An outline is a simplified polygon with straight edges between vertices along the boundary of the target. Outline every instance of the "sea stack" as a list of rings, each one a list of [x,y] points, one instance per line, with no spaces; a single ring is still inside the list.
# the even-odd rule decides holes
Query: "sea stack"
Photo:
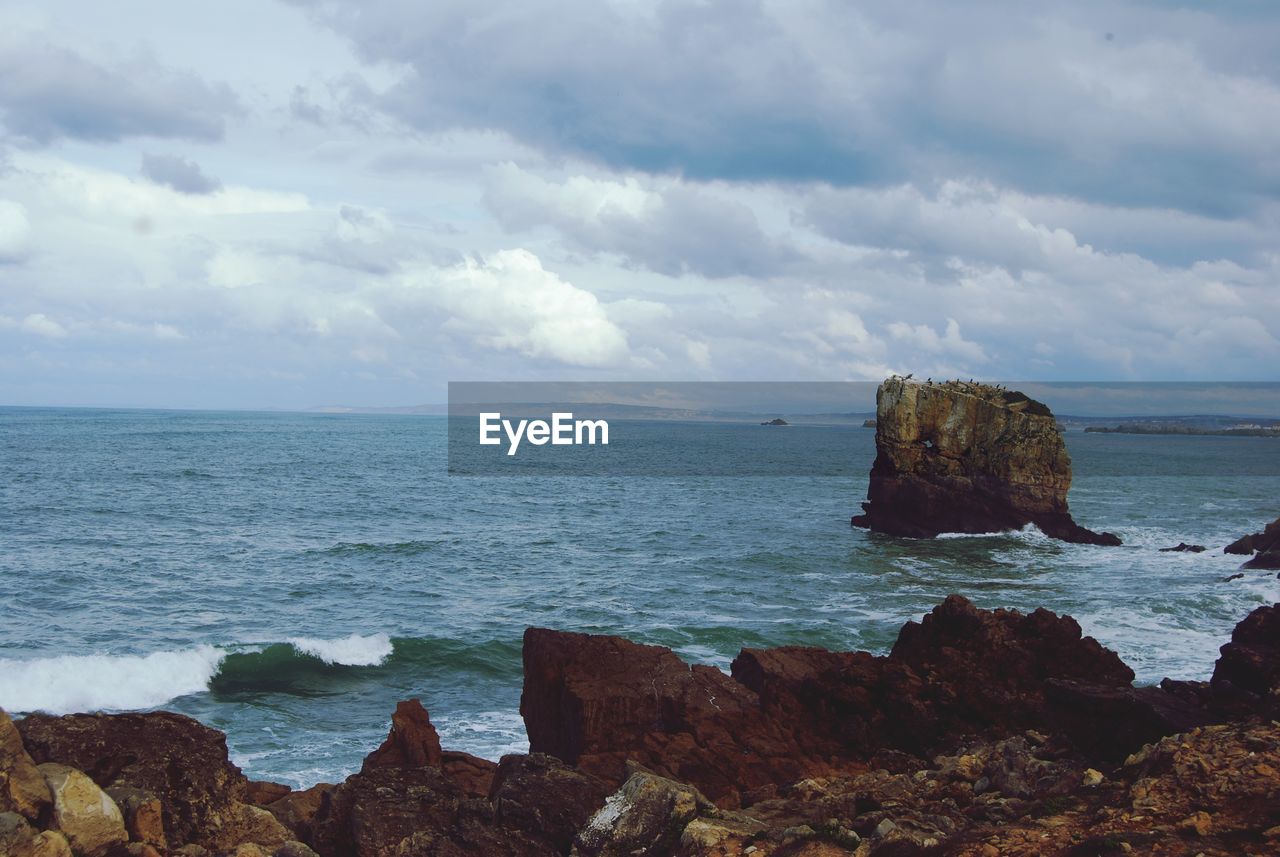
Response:
[[[877,392],[876,451],[864,514],[855,516],[851,524],[892,535],[930,539],[942,533],[985,533],[1016,529],[1032,523],[1048,535],[1068,542],[1119,546],[1121,540],[1109,533],[1097,533],[1076,524],[1068,510],[1067,496],[1072,480],[1071,461],[1050,408],[1021,393],[993,385],[964,381],[928,382],[893,376],[882,383]]]

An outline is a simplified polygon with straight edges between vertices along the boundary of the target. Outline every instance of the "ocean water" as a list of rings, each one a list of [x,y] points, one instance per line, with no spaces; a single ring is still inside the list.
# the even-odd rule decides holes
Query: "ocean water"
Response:
[[[450,477],[446,471],[447,420],[440,417],[12,409],[0,410],[0,705],[11,711],[179,710],[226,732],[234,760],[252,776],[301,785],[343,778],[383,738],[396,700],[420,695],[448,747],[492,758],[527,747],[519,714],[521,635],[528,625],[607,633],[672,647],[687,659],[726,667],[740,647],[797,644],[887,652],[900,626],[956,591],[984,607],[1048,608],[1075,616],[1087,632],[1119,652],[1146,683],[1168,676],[1205,679],[1234,624],[1255,606],[1280,601],[1280,580],[1262,571],[1225,583],[1240,561],[1219,548],[1280,514],[1280,442],[1269,439],[1068,434],[1077,476],[1070,503],[1080,523],[1120,534],[1126,546],[1111,549],[1061,544],[1032,531],[921,541],[887,538],[851,528],[874,454],[873,430],[840,426],[763,429],[757,426],[686,423],[650,424],[672,452],[707,443],[754,461],[774,442],[843,460],[828,476],[608,476]],[[1205,554],[1159,553],[1182,540],[1211,546]]]

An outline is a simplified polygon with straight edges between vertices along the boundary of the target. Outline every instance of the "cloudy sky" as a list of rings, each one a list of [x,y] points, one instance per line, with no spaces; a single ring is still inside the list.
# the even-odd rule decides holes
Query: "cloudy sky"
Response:
[[[407,404],[443,400],[447,380],[864,380],[899,371],[921,375],[1058,380],[1276,380],[1280,351],[1280,11],[1273,2],[873,3],[815,0],[524,0],[511,4],[406,0],[185,3],[20,1],[0,6],[0,403],[229,407]]]

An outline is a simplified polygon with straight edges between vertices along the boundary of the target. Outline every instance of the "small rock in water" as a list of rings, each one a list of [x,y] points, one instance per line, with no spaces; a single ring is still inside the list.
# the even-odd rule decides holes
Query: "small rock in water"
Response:
[[[1160,549],[1160,552],[1185,552],[1200,553],[1207,550],[1206,546],[1180,542],[1177,546],[1173,547],[1165,548]]]
[[[1223,577],[1223,582],[1229,582],[1238,579],[1242,578],[1246,575],[1240,572],[1236,572],[1224,578]]]

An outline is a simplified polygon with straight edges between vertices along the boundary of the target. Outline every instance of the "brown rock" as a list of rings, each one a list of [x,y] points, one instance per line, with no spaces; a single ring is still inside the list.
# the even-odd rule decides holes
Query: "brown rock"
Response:
[[[324,782],[305,790],[294,791],[264,808],[292,832],[295,838],[304,842],[311,842],[313,835],[313,824],[317,814],[336,786]]]
[[[557,852],[544,843],[530,839],[519,831],[496,824],[490,803],[466,798],[437,767],[375,767],[352,776],[328,795],[314,821],[313,848],[322,855],[394,855],[398,857],[460,857],[464,855],[509,855],[513,857],[550,857]]]
[[[555,757],[543,754],[503,756],[493,781],[492,801],[497,822],[524,832],[532,838],[545,840],[557,851],[566,854],[574,840],[575,835],[601,806],[611,790],[608,784],[597,778],[571,769]]]
[[[233,825],[240,821],[238,809],[245,794],[246,779],[228,759],[224,735],[185,716],[164,712],[140,714],[82,714],[62,716],[31,715],[16,723],[28,750],[36,762],[55,761],[71,765],[87,773],[100,787],[126,786],[142,789],[158,797],[163,807],[164,827],[171,849],[190,843],[216,851],[239,844]]]
[[[808,772],[815,761],[802,758],[803,751],[787,740],[787,735],[762,715],[757,694],[713,667],[687,665],[667,648],[640,645],[615,637],[527,629],[523,649],[525,681],[520,705],[533,753],[548,753],[616,785],[626,780],[626,760],[634,760],[657,773],[695,784],[713,799],[735,806],[742,792],[774,782],[794,780]]]
[[[59,831],[38,831],[29,824],[25,817],[15,812],[1,812],[0,817],[0,855],[7,857],[72,857],[72,852],[66,837]]]
[[[255,806],[264,807],[284,797],[292,792],[292,788],[284,784],[267,781],[259,781],[249,780],[246,784],[246,792],[245,801]]]
[[[1022,394],[989,385],[959,382],[929,383],[894,377],[882,383],[877,392],[876,449],[864,515],[854,516],[852,524],[892,535],[929,538],[945,532],[982,533],[1016,529],[1032,523],[1050,536],[1072,542],[1117,546],[1121,541],[1110,533],[1095,533],[1077,525],[1068,511],[1067,496],[1072,477],[1070,459],[1050,409]]]
[[[106,790],[122,812],[130,840],[152,845],[165,850],[168,846],[163,823],[163,810],[160,800],[153,794],[141,789],[114,785]]]
[[[399,702],[393,715],[391,729],[383,744],[365,759],[363,770],[367,771],[377,767],[403,767],[440,766],[442,759],[439,737],[419,699],[414,699]]]
[[[53,763],[43,763],[38,769],[48,785],[53,801],[53,820],[56,828],[64,834],[75,852],[86,857],[102,857],[114,848],[127,842],[128,838],[122,814],[112,799],[85,774],[69,766]]]
[[[449,779],[468,797],[488,798],[498,766],[493,762],[467,753],[455,751],[441,751],[441,766]]]
[[[41,817],[51,807],[51,797],[48,786],[24,747],[20,733],[7,713],[0,708],[0,812],[16,812],[33,821],[39,821]]]

